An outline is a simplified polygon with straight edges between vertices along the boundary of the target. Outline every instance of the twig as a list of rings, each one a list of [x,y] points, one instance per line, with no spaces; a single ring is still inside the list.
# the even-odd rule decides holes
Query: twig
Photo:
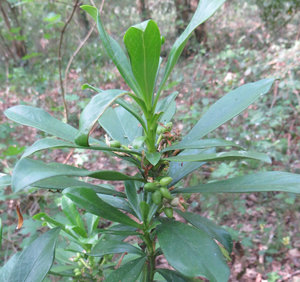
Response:
[[[73,9],[63,28],[61,32],[59,44],[58,53],[59,72],[60,83],[61,91],[64,107],[64,112],[66,123],[68,120],[68,111],[66,102],[65,97],[65,91],[63,83],[62,74],[62,62],[61,51],[64,33],[65,33],[67,27],[71,21],[78,5],[79,1],[80,0],[75,0],[75,5],[74,3]]]
[[[81,49],[85,44],[91,35],[96,25],[96,23],[93,24],[93,25],[86,36],[80,43],[77,48],[72,55],[69,60],[65,71],[64,85],[64,89],[67,90],[67,82],[69,70],[72,63],[75,57],[79,52]],[[104,2],[106,0],[102,0],[101,7],[100,5],[99,13],[101,13],[103,8]],[[93,4],[93,1],[92,2]]]
[[[71,150],[63,162],[63,164],[66,164],[74,152],[74,148],[72,149]]]
[[[273,95],[273,100],[271,104],[271,107],[270,108],[272,109],[276,102],[277,98],[278,90],[278,86],[279,82],[278,79],[275,83]]]

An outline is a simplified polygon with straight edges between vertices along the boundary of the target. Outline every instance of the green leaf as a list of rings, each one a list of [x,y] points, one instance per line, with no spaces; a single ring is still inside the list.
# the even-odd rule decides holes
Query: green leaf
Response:
[[[51,163],[47,164],[40,161],[29,159],[24,158],[17,162],[13,172],[12,181],[12,189],[16,192],[29,186],[41,180],[57,176],[66,176],[89,177],[105,180],[137,180],[144,181],[143,179],[137,176],[130,176],[114,171],[93,171],[91,172],[87,170],[58,163]]]
[[[228,281],[229,276],[230,274],[229,269],[221,252],[218,246],[210,236],[206,232],[180,222],[172,221],[163,221],[163,223],[157,227],[157,237],[162,250],[167,260],[171,266],[187,277],[193,277],[202,276],[213,282]]]
[[[176,104],[175,100],[179,92],[175,91],[162,100],[158,101],[157,108],[157,112],[163,112],[163,114],[159,119],[160,122],[165,123],[169,122],[173,117],[176,111]]]
[[[100,194],[116,196],[124,198],[125,194],[121,192],[103,187],[98,185],[94,185],[86,182],[80,181],[76,179],[64,176],[57,176],[55,177],[47,178],[34,183],[33,187],[48,189],[63,190],[61,189],[69,188],[73,187],[73,188],[77,187],[82,188],[89,188],[94,190],[95,192]]]
[[[98,194],[98,198],[99,197],[104,201],[114,207],[118,209],[119,209],[123,210],[132,214],[133,212],[133,211],[127,200],[126,200],[123,198],[116,197],[115,195],[106,195]],[[114,189],[113,191],[115,191]]]
[[[202,149],[214,147],[237,147],[242,149],[242,147],[230,141],[225,140],[221,139],[203,139],[199,140],[193,140],[187,141],[184,143],[175,144],[166,148],[161,151],[165,152],[173,150],[192,149]]]
[[[54,228],[45,233],[36,239],[25,249],[24,249],[20,255],[15,261],[13,268],[12,268],[8,279],[4,281],[11,282],[20,282],[24,281],[29,282],[41,281],[43,280],[53,264],[56,241],[59,234],[60,230],[59,228]]]
[[[134,181],[125,181],[125,191],[128,201],[135,213],[135,214],[141,222],[142,221],[141,212],[140,213],[139,202],[140,202],[138,196],[136,186]]]
[[[78,130],[71,126],[58,120],[45,111],[41,109],[29,106],[19,105],[20,106],[15,106],[8,109],[4,112],[7,117],[12,120],[21,124],[33,127],[45,132],[56,136],[65,140],[73,142],[75,137],[78,132]]]
[[[2,249],[2,241],[3,227],[2,220],[0,217],[0,249]]]
[[[110,136],[113,140],[117,140],[124,145],[128,145],[132,143],[135,138],[142,135],[142,128],[139,124],[135,117],[128,112],[128,111],[121,107],[115,108],[110,108],[100,117],[99,122],[100,124]]]
[[[203,154],[187,155],[181,156],[183,155],[178,155],[173,157],[165,158],[163,159],[166,160],[180,162],[186,162],[213,161],[226,160],[247,159],[251,159],[263,161],[269,163],[271,163],[271,159],[265,154],[255,152],[241,151],[232,151],[230,152],[221,152],[210,154]]]
[[[42,222],[47,224],[50,228],[57,227],[61,228],[62,230],[75,239],[78,240],[78,235],[79,235],[85,238],[87,237],[86,231],[84,229],[78,228],[76,226],[72,226],[73,228],[70,228],[71,226],[67,225],[54,219],[47,214],[43,212],[36,214],[33,217],[34,220],[37,220],[42,221]],[[75,231],[72,229],[76,229],[74,228],[78,229]]]
[[[132,104],[131,104],[120,98],[115,102],[125,109],[139,121],[140,125],[137,126],[139,126],[141,125],[146,131],[147,127],[143,118],[140,113],[136,111]]]
[[[68,198],[64,196],[63,196],[61,200],[61,207],[63,212],[66,216],[72,225],[78,226],[80,229],[85,231],[85,226],[80,214],[76,208],[76,207],[72,201]],[[87,234],[84,234],[86,235],[82,237],[87,237]]]
[[[0,281],[8,281],[10,274],[11,274],[14,267],[17,261],[19,256],[20,256],[21,252],[17,252],[11,257],[10,258],[0,269]]]
[[[157,152],[149,153],[151,152],[146,152],[146,157],[149,162],[154,166],[159,162],[161,157],[161,153]]]
[[[86,210],[86,211],[99,216],[107,219],[111,221],[120,223],[138,228],[140,227],[139,224],[134,221],[117,209],[100,199],[94,191],[90,189],[82,188],[68,188],[63,191],[63,194],[70,198],[78,207]]]
[[[170,165],[168,175],[169,176],[173,178],[173,180],[169,186],[171,186],[175,184],[183,178],[200,167],[206,163],[204,162],[185,162],[181,163],[177,162],[171,162]],[[193,149],[187,149],[180,153],[178,156],[183,156],[191,154],[196,154],[205,152],[208,153],[214,152],[214,150],[212,149],[205,150]]]
[[[300,193],[300,175],[284,172],[275,171],[273,172],[263,172],[250,175],[236,177],[221,181],[205,184],[201,184],[194,186],[186,188],[180,188],[171,192],[176,193],[239,193],[260,192],[277,191],[295,193]]]
[[[91,15],[96,22],[97,22],[97,26],[99,33],[101,39],[104,47],[109,56],[118,69],[120,73],[126,82],[129,86],[135,93],[141,97],[141,91],[139,86],[132,72],[129,60],[117,41],[110,37],[104,29],[98,10],[94,7],[87,5],[82,5],[81,8]]]
[[[129,55],[133,74],[143,93],[144,100],[149,108],[151,107],[154,87],[160,57],[161,41],[160,32],[156,24],[153,20],[149,20],[134,26],[130,27],[125,34],[124,38],[124,42]]]
[[[43,139],[37,140],[36,142],[26,149],[22,157],[23,158],[27,157],[39,151],[47,149],[65,148],[69,148],[86,149],[103,151],[110,152],[123,152],[125,153],[141,155],[141,153],[134,150],[128,150],[120,148],[115,148],[109,147],[104,143],[100,141],[96,144],[88,147],[83,146],[79,146],[73,143],[70,143],[62,140],[51,138],[45,138]],[[100,144],[103,146],[97,146],[97,144]]]
[[[226,1],[224,0],[201,0],[190,22],[182,34],[177,39],[172,47],[170,52],[168,58],[163,77],[159,88],[158,93],[160,93],[164,86],[171,72],[178,60],[188,40],[192,33],[199,25],[205,21],[214,14],[217,9]]]
[[[168,269],[158,268],[157,267],[156,272],[157,272],[161,274],[166,280],[168,282],[194,282],[194,280],[192,279],[190,279],[184,276],[178,272]]]
[[[141,256],[145,255],[141,249],[136,247],[132,245],[121,241],[122,242],[115,240],[100,240],[93,248],[89,255],[94,256],[103,256],[107,254],[111,254],[128,253],[136,254]]]
[[[0,174],[0,188],[5,187],[11,185],[11,176],[9,175],[4,174]]]
[[[176,208],[176,213],[177,213],[186,220],[190,223],[197,228],[202,230],[205,232],[214,239],[215,239],[223,245],[227,250],[230,254],[232,252],[233,242],[232,244],[232,239],[230,235],[226,230],[219,226],[218,226],[213,222],[212,221],[197,214],[187,212],[183,212],[177,209]]]
[[[118,281],[127,282],[137,281],[138,278],[140,274],[141,273],[146,261],[146,257],[141,257],[143,258],[138,258],[134,260],[130,261],[111,273],[105,280],[107,282],[114,282]]]
[[[78,145],[85,146],[89,146],[88,140],[89,134],[91,130],[97,121],[100,117],[105,111],[114,101],[127,93],[127,91],[114,89],[112,90],[106,90],[96,95],[92,98],[88,104],[84,109],[81,114],[79,122],[79,132],[76,137],[75,142]]]
[[[146,226],[148,223],[151,219],[152,218],[147,218],[151,216],[149,216],[150,208],[149,204],[144,201],[141,201],[140,204],[141,216],[142,224],[143,222]]]
[[[201,118],[188,134],[184,137],[180,144],[183,144],[187,141],[192,140],[199,139],[234,117],[247,108],[251,104],[260,96],[268,92],[270,89],[275,79],[270,79],[264,79],[253,83],[249,83],[242,86],[230,92],[224,96],[211,106],[205,114]]]
[[[81,88],[82,90],[89,89],[90,89],[98,93],[102,92],[103,90],[99,88],[93,86],[87,83],[83,84]]]

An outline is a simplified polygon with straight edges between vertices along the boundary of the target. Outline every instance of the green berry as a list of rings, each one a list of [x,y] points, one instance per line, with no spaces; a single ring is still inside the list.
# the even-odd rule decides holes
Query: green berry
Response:
[[[121,147],[121,143],[119,141],[115,140],[111,141],[110,142],[110,147],[116,148],[120,148]]]
[[[173,198],[171,194],[167,188],[165,187],[161,187],[160,190],[161,195],[165,198],[170,200],[174,199]]]
[[[154,183],[149,182],[144,185],[144,190],[148,192],[152,192],[156,191],[158,187],[156,187],[158,186]]]
[[[157,191],[155,191],[152,195],[152,200],[155,204],[159,205],[161,203],[162,199],[162,195],[158,189]]]
[[[173,209],[169,207],[165,208],[164,211],[165,215],[169,218],[173,218]]]
[[[166,132],[166,128],[160,125],[159,124],[156,131],[157,135],[164,134],[162,133]]]
[[[163,177],[160,181],[160,185],[162,186],[166,186],[172,182],[173,178],[171,177]]]

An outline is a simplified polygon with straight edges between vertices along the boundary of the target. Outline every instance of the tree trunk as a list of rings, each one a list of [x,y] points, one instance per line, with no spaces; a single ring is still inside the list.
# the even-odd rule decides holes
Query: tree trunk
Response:
[[[23,36],[23,31],[21,26],[18,20],[18,12],[17,7],[12,7],[10,3],[6,1],[5,2],[7,6],[7,8],[3,5],[4,1],[0,1],[0,10],[4,20],[5,25],[8,31],[14,37],[15,35],[10,31],[14,27],[20,27],[19,35]],[[2,44],[7,49],[5,53],[10,54],[11,57],[15,62],[23,57],[27,54],[27,49],[24,40],[19,40],[13,39],[11,42],[12,46],[10,46],[10,42],[6,41],[3,36],[1,36]]]
[[[174,0],[174,2],[176,10],[176,28],[177,36],[178,36],[184,31],[197,7],[200,0],[196,0],[196,4],[194,0]],[[209,48],[207,44],[207,35],[205,22],[195,29],[195,37],[198,43],[202,43],[208,51]],[[190,47],[189,41],[183,52],[184,57],[185,56],[189,56],[189,45]]]
[[[147,20],[151,18],[151,14],[149,9],[148,2],[147,0],[137,0],[136,2],[138,11],[140,15],[142,21],[143,21]]]

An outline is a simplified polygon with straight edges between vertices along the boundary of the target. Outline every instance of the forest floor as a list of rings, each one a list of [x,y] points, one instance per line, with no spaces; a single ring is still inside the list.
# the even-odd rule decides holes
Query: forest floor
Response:
[[[299,88],[300,63],[295,59],[300,57],[300,45],[299,38],[291,41],[290,38],[272,43],[265,44],[264,39],[270,36],[255,16],[250,23],[229,21],[234,16],[229,13],[227,18],[212,21],[208,29],[208,34],[216,31],[218,26],[224,27],[216,35],[209,38],[210,51],[203,49],[203,54],[195,54],[191,45],[191,52],[177,67],[165,95],[178,90],[176,121],[173,130],[186,132],[209,106],[226,92],[246,82],[257,80],[264,77],[274,76],[280,78],[268,95],[252,106],[239,117],[223,126],[210,137],[230,138],[234,141],[239,141],[246,148],[269,153],[272,159],[272,164],[267,166],[251,162],[234,162],[207,166],[184,181],[186,185],[214,179],[221,179],[263,170],[279,170],[300,173],[300,107]],[[192,195],[188,200],[191,210],[216,221],[230,232],[234,240],[234,249],[229,264],[232,272],[230,281],[269,281],[285,281],[300,282],[300,199],[293,194],[271,193],[228,195]],[[12,253],[19,250],[28,243],[29,235],[35,229],[40,228],[40,224],[32,221],[31,216],[41,211],[48,211],[55,206],[53,202],[56,196],[52,193],[37,191],[31,194],[23,193],[19,195],[11,194],[11,189],[7,188],[0,195],[0,215],[3,221],[3,245],[0,256],[7,260]],[[113,168],[130,174],[132,169],[115,158],[108,163],[106,154],[95,155],[90,152],[81,152],[77,150],[54,150],[38,156],[43,159],[80,166],[93,170]],[[12,166],[18,157],[18,153],[7,151],[9,147],[16,147],[22,150],[42,135],[37,130],[21,126],[7,126],[7,120],[3,117],[0,123],[6,126],[0,132],[0,138],[5,144],[0,148],[9,158],[0,158],[3,169],[11,173]],[[52,112],[52,104],[61,103],[58,83],[54,83],[55,87],[51,90],[47,89],[43,94],[35,98],[36,105],[50,112],[61,119],[61,113]],[[20,97],[12,91],[6,89],[0,92],[0,113],[12,106],[20,103]],[[105,89],[126,87],[115,70],[106,64],[107,71],[113,74],[114,79],[100,86]],[[74,70],[69,78],[70,94],[80,88],[79,74]],[[77,125],[79,111],[77,101],[67,101],[72,118],[71,122]],[[25,220],[23,229],[16,231],[17,220],[16,203],[21,203],[21,209]],[[32,100],[31,96],[22,96],[22,103],[31,105]],[[94,136],[103,137],[104,131],[98,128],[93,132]],[[157,262],[161,265],[167,264],[163,258]],[[84,100],[86,94],[82,92],[78,96]],[[242,11],[238,19],[243,19]],[[295,26],[288,26],[289,31]]]

